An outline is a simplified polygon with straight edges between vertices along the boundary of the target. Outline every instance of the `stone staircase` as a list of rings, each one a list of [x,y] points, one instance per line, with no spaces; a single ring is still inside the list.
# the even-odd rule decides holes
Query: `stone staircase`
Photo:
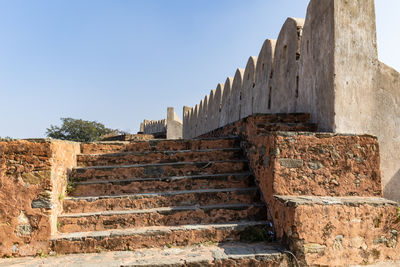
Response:
[[[244,155],[237,137],[190,140],[155,140],[147,142],[109,142],[81,144],[81,153],[78,157],[78,167],[70,174],[69,195],[63,201],[63,212],[58,218],[58,235],[52,239],[52,250],[58,254],[103,252],[101,251],[126,251],[146,248],[161,247],[189,246],[204,243],[211,244],[215,246],[244,247],[239,241],[249,242],[268,241],[272,230],[267,218],[267,210]],[[288,257],[281,253],[279,245],[271,243],[279,250],[269,251],[256,251],[263,255],[273,253],[273,261],[286,267]],[[244,251],[241,259],[248,257],[254,259],[254,253],[249,254]]]

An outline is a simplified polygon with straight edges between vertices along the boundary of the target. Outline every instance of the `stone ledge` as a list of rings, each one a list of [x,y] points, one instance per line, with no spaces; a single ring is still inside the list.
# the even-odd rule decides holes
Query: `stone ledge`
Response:
[[[297,207],[301,205],[342,205],[354,207],[358,207],[362,205],[368,205],[376,207],[383,206],[398,206],[398,203],[393,201],[382,198],[374,197],[331,197],[309,196],[287,196],[275,195],[274,197],[279,201],[283,203],[289,207]]]

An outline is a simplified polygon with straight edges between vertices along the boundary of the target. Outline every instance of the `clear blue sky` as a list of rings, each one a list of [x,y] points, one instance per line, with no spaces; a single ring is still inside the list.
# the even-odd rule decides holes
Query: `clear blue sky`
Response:
[[[51,124],[60,124],[60,117],[70,117],[103,122],[107,127],[136,132],[142,119],[160,119],[166,116],[167,106],[173,106],[181,117],[183,105],[193,106],[220,82],[224,82],[227,76],[233,76],[236,68],[245,66],[249,56],[257,56],[265,38],[276,39],[286,17],[305,17],[308,0],[130,0],[0,0],[0,136],[10,136],[15,138],[44,137],[46,129]],[[400,9],[400,0],[376,0],[377,14],[379,54],[382,61],[400,70],[400,54],[399,50],[400,34],[397,19]]]

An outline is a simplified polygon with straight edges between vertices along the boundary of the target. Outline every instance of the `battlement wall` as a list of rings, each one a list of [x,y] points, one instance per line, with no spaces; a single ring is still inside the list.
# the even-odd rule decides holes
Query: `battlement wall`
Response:
[[[183,123],[172,107],[168,107],[167,112],[167,118],[160,120],[153,120],[151,121],[145,120],[141,123],[140,128],[140,132],[146,134],[152,134],[159,137],[161,136],[168,139],[182,139],[182,131]]]
[[[183,114],[183,138],[194,138],[254,114],[262,114],[306,112],[311,114],[311,121],[319,125],[319,131],[358,134],[371,134],[377,136],[381,146],[381,163],[385,196],[400,202],[400,129],[399,125],[400,111],[399,101],[400,97],[400,74],[378,60],[374,0],[310,0],[305,19],[288,18],[282,27],[277,40],[266,39],[258,55],[249,57],[245,69],[237,69],[233,78],[229,76],[224,83],[220,83],[198,104],[190,109],[186,108]]]

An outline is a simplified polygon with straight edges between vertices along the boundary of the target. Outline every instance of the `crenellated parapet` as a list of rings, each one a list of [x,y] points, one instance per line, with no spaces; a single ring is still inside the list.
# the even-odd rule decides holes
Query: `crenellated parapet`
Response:
[[[367,133],[377,136],[381,145],[381,163],[385,196],[400,201],[400,131],[399,123],[400,109],[400,74],[396,71],[378,60],[374,0],[311,0],[308,7],[306,19],[288,18],[282,27],[277,40],[266,39],[258,56],[250,57],[244,69],[237,69],[233,78],[227,78],[224,85],[218,84],[216,90],[221,90],[221,101],[218,93],[213,91],[199,104],[184,113],[184,130],[184,138],[195,138],[208,132],[235,122],[254,114],[262,114],[306,112],[311,114],[311,120],[319,125],[319,131],[359,134]],[[215,118],[219,118],[218,125]]]
[[[167,112],[167,118],[160,120],[151,120],[153,121],[144,120],[140,125],[140,132],[146,134],[150,134],[155,135],[153,136],[157,138],[178,139],[182,139],[182,127],[183,123],[181,119],[177,115],[172,107],[168,107]],[[188,124],[189,118],[185,115],[186,124]],[[187,107],[183,109],[187,111],[190,109]]]

